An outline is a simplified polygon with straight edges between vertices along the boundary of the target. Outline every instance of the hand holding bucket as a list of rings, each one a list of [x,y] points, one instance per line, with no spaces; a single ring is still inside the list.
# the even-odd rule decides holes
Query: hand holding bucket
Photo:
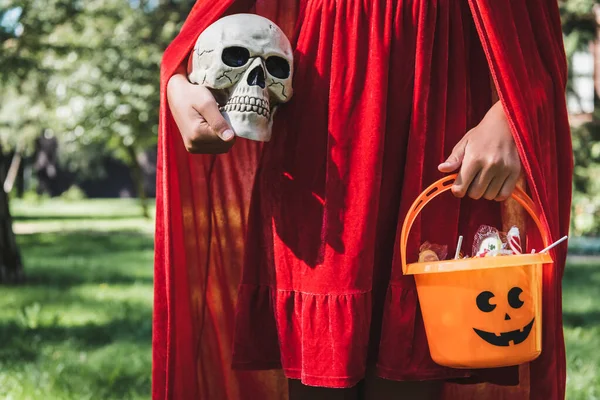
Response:
[[[406,249],[410,230],[418,214],[431,200],[450,189],[457,175],[455,174],[446,177],[428,187],[415,201],[409,209],[402,228],[400,242],[403,274],[414,275],[426,332],[432,358],[438,364],[455,368],[487,368],[516,365],[533,360],[541,353],[541,327],[542,265],[554,262],[549,254],[545,253],[462,259],[407,264]],[[512,196],[529,214],[541,233],[545,246],[550,244],[550,236],[538,218],[539,212],[534,203],[526,193],[517,187]]]

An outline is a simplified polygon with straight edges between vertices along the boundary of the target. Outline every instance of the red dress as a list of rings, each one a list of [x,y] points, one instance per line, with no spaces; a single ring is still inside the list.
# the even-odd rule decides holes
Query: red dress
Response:
[[[168,50],[163,63],[163,92],[158,201],[153,394],[155,399],[282,398],[281,374],[239,371],[284,369],[285,375],[315,386],[346,387],[356,384],[371,364],[381,377],[398,380],[467,379],[509,384],[517,382],[517,368],[482,371],[455,370],[438,366],[430,358],[412,277],[402,276],[398,248],[399,228],[409,206],[422,189],[442,176],[436,169],[466,132],[478,123],[491,105],[491,82],[493,78],[510,120],[533,197],[545,211],[544,220],[556,238],[568,230],[571,156],[564,98],[564,58],[556,5],[541,1],[514,1],[500,7],[495,1],[435,0],[334,0],[258,1],[254,10],[272,19],[289,32],[295,47],[294,98],[277,113],[271,142],[264,145],[239,140],[227,156],[187,156],[164,99],[164,84],[179,63],[183,62],[200,30],[225,13],[252,11],[250,2],[198,2],[181,33]],[[499,203],[456,199],[449,195],[433,202],[413,228],[408,255],[413,259],[422,240],[452,245],[460,232],[469,241],[480,224],[502,225]],[[554,254],[557,266],[544,269],[544,353],[531,367],[532,398],[559,399],[564,391],[564,352],[560,317],[560,278],[565,254],[560,249]],[[528,243],[539,248],[539,236],[532,231]],[[517,393],[530,393],[529,385]]]

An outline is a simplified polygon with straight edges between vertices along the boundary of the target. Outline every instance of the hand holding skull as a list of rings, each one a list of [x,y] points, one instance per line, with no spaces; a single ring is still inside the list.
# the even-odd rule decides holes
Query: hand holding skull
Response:
[[[279,105],[288,101],[292,95],[293,56],[291,46],[283,31],[268,19],[252,14],[236,14],[218,20],[200,34],[189,60],[187,72],[182,66],[170,80],[167,87],[168,102],[175,121],[182,135],[185,146],[192,153],[218,154],[227,152],[233,144],[235,136],[265,142],[270,140],[274,115]]]
[[[261,16],[250,14],[236,14],[222,18],[211,25],[200,34],[193,49],[188,66],[189,81],[209,89],[216,100],[220,112],[235,132],[236,136],[252,140],[266,142],[271,139],[271,130],[275,113],[279,105],[288,101],[292,98],[293,53],[290,43],[284,32],[273,22]]]
[[[181,133],[185,147],[190,153],[217,154],[226,153],[233,145],[235,141],[233,130],[221,114],[217,103],[210,90],[202,86],[189,83],[185,75],[185,70],[181,69],[168,81],[167,92],[168,102],[175,121]]]

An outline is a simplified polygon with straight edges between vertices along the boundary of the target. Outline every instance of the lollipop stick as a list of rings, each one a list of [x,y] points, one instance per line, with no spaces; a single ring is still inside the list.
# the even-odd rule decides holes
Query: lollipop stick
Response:
[[[461,236],[459,236],[458,242],[454,259],[458,259],[459,257],[460,252],[462,244],[463,238],[462,234]]]
[[[557,241],[550,245],[544,249],[540,251],[540,253],[544,253],[555,247],[559,244],[565,241],[568,237],[569,236],[565,236],[563,237]]]

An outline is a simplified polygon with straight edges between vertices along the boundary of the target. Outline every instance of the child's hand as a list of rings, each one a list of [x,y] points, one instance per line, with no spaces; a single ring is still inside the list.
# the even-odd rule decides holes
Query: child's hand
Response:
[[[190,153],[219,154],[228,152],[235,142],[235,136],[232,129],[220,113],[217,103],[210,90],[202,86],[190,83],[185,76],[183,71],[179,71],[169,81],[167,87],[167,96],[170,109],[183,138],[185,146]]]
[[[502,201],[507,199],[513,192],[521,172],[521,162],[501,103],[497,102],[488,112],[479,125],[469,131],[455,147],[447,160],[438,167],[440,172],[449,173],[461,167],[452,189],[453,194],[460,199],[466,195],[474,199],[484,198],[490,200]]]

